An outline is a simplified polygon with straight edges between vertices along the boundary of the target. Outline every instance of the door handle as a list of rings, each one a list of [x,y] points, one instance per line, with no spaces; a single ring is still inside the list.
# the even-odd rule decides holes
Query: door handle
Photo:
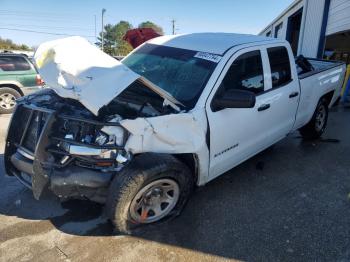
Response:
[[[266,110],[270,108],[270,104],[265,104],[261,105],[257,110],[260,111],[258,112]]]
[[[299,92],[294,92],[290,94],[289,97],[289,98],[293,98],[299,95]]]

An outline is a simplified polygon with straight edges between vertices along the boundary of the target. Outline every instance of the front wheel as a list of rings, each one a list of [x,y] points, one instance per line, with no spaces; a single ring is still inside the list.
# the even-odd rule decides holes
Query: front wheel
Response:
[[[106,206],[106,211],[110,220],[112,221],[116,229],[120,232],[130,234],[136,227],[156,222],[171,215],[178,214],[184,206],[193,188],[193,177],[188,167],[172,156],[167,155],[145,154],[136,157],[131,164],[116,175],[110,186]]]
[[[307,124],[299,130],[300,133],[304,139],[316,139],[320,137],[324,132],[327,125],[328,117],[328,104],[326,100],[325,99],[321,99],[318,104],[312,118],[309,122],[308,124]]]

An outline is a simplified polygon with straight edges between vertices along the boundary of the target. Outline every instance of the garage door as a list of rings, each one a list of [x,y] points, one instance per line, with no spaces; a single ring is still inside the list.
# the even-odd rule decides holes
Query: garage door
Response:
[[[346,31],[350,30],[350,0],[331,0],[329,14],[327,29],[326,31],[326,35],[330,35],[339,32]]]

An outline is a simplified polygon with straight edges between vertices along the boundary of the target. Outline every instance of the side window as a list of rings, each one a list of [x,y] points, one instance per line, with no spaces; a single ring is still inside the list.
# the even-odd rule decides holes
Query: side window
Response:
[[[27,60],[24,58],[20,56],[0,56],[0,70],[5,71],[24,71],[29,70],[32,68],[31,67]]]
[[[290,62],[288,54],[286,47],[274,47],[272,48],[268,48],[267,50],[271,68],[272,86],[272,88],[277,88],[281,86],[286,84],[291,81],[291,71]]]
[[[262,61],[260,51],[253,51],[244,54],[238,57],[232,64],[222,82],[220,89],[224,89],[220,91],[231,89],[237,89],[250,91],[258,94],[264,91],[264,77]]]

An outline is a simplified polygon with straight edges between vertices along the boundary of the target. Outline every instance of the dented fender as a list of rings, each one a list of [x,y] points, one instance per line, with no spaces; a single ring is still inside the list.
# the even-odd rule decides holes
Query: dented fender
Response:
[[[201,109],[190,112],[146,118],[139,118],[132,120],[127,119],[120,121],[120,124],[131,133],[125,145],[126,150],[134,154],[150,152],[157,153],[175,154],[192,153],[197,155],[199,164],[198,173],[198,185],[202,185],[206,183],[208,178],[209,160],[209,150],[206,143],[207,121],[205,109]]]

